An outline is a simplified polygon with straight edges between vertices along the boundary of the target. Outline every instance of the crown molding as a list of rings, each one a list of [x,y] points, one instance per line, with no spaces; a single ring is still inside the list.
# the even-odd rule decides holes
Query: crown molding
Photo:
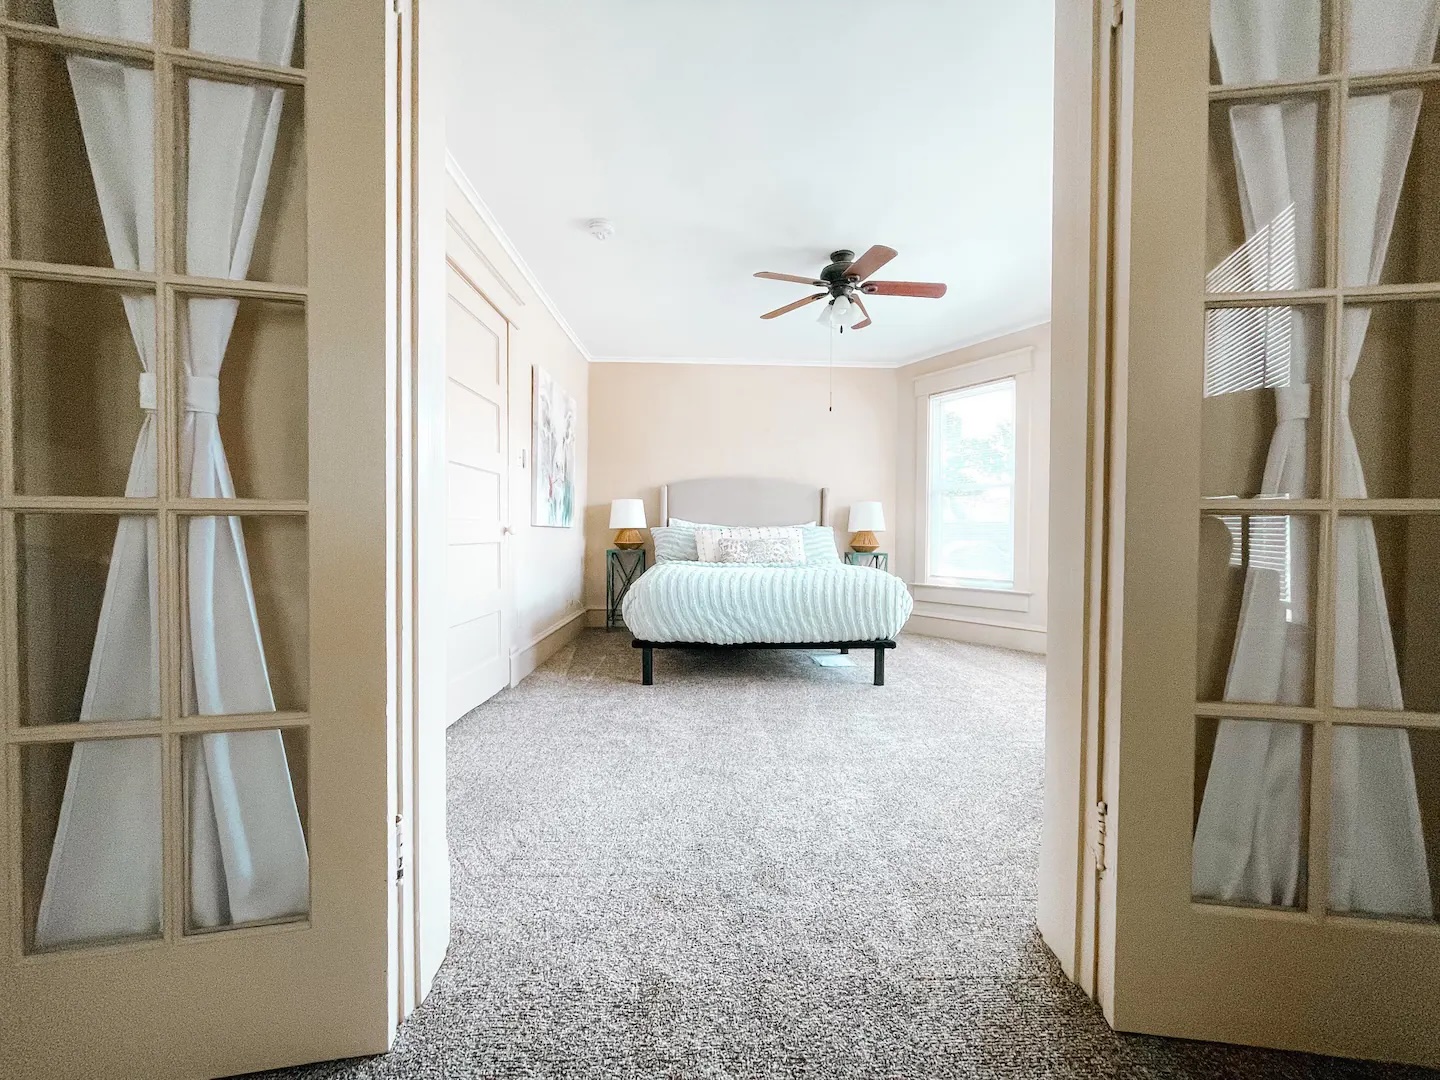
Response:
[[[928,349],[920,354],[896,360],[864,360],[849,358],[836,358],[833,362],[823,359],[781,358],[777,359],[706,357],[645,356],[595,356],[591,358],[594,363],[664,364],[681,365],[806,367],[832,367],[839,368],[898,370],[912,365],[933,360],[951,353],[1047,326],[1051,321],[1048,317],[1037,321],[1028,321],[1015,327],[968,337],[956,343],[937,348]]]
[[[554,301],[503,229],[458,162],[447,148],[446,155],[446,171],[470,206],[493,235],[508,258],[588,364],[596,360],[563,315]],[[496,276],[510,289],[504,274],[496,270]],[[486,263],[494,270],[493,260],[485,259]]]
[[[803,367],[827,367],[859,369],[893,369],[899,365],[886,361],[871,361],[837,358],[832,363],[825,359],[812,359],[784,358],[778,359],[656,356],[594,356],[592,362],[610,364],[695,365],[722,366]]]
[[[1048,315],[1036,321],[1027,321],[1013,327],[971,336],[938,349],[932,349],[890,365],[896,368],[902,368],[936,359],[951,353],[983,344],[997,341],[1010,336],[1045,327],[1051,325],[1052,317]]]

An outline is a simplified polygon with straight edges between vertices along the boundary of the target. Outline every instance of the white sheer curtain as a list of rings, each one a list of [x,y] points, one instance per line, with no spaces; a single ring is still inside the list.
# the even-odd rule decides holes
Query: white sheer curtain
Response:
[[[1301,731],[1294,725],[1228,720],[1221,723],[1194,838],[1194,894],[1224,900],[1290,905],[1298,901],[1302,860]],[[1331,874],[1328,901],[1331,909],[1414,916],[1433,914],[1408,738],[1402,730],[1339,728],[1333,742]],[[1398,91],[1348,102],[1341,273],[1349,285],[1377,282],[1384,261],[1420,105],[1418,91]],[[1335,698],[1338,704],[1398,710],[1401,695],[1373,531],[1369,519],[1344,519],[1336,539],[1337,562]],[[1248,235],[1291,203],[1295,204],[1297,245],[1314,236],[1316,117],[1313,105],[1271,104],[1233,106],[1230,120]],[[1225,696],[1227,701],[1299,703],[1314,659],[1310,615],[1292,601],[1288,619],[1275,570],[1249,568]],[[1212,6],[1212,37],[1226,82],[1250,82],[1317,70],[1320,27],[1316,0],[1281,0],[1268,4],[1215,0]],[[1370,70],[1425,64],[1435,50],[1438,0],[1352,0],[1351,67]],[[1277,387],[1277,419],[1261,494],[1297,497],[1305,494],[1311,393],[1299,348],[1288,385]],[[1349,382],[1360,357],[1369,316],[1359,309],[1348,316],[1341,398],[1339,494],[1364,497],[1364,482],[1349,420]],[[1291,543],[1291,597],[1306,597],[1311,583],[1307,543]]]
[[[76,743],[36,928],[37,947],[158,931],[161,911],[160,758],[158,739]],[[274,730],[204,736],[187,744],[192,920],[206,926],[300,913],[308,907],[308,859],[281,737]],[[188,88],[189,168],[186,206],[186,273],[240,280],[246,275],[268,179],[284,99],[279,90],[192,80]],[[189,640],[182,688],[186,707],[207,715],[274,711],[239,518],[213,517],[192,520],[186,533]],[[68,65],[112,257],[118,268],[147,269],[155,265],[151,137],[154,109],[151,75],[109,62],[75,58]],[[120,519],[80,720],[154,717],[158,714],[155,525],[144,517]],[[237,306],[232,299],[187,299],[184,332],[184,418],[180,435],[181,483],[192,497],[235,496],[218,429],[219,374]],[[296,28],[299,0],[190,0],[190,45],[199,51],[269,63],[288,63]],[[140,406],[146,411],[126,494],[155,495],[154,306],[149,297],[125,300],[141,361]],[[151,0],[55,0],[57,20],[63,29],[137,40],[150,39]]]

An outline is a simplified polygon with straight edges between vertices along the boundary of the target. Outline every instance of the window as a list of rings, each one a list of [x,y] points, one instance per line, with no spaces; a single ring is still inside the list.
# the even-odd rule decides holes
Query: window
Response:
[[[929,454],[927,491],[928,549],[927,581],[976,588],[1014,589],[1016,578],[1016,513],[1017,481],[1016,428],[1016,380],[1014,376],[929,396]]]

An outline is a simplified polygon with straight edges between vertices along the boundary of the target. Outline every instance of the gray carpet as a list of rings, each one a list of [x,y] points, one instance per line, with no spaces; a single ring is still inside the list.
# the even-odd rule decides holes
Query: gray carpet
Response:
[[[420,1077],[1416,1077],[1435,1074],[1306,1056],[1115,1035],[1088,1001],[1064,980],[1033,928],[1042,749],[1043,663],[1032,656],[910,636],[890,658],[888,687],[872,687],[868,653],[851,668],[823,668],[801,653],[657,653],[657,686],[639,686],[639,661],[624,634],[592,631],[515,689],[503,693],[454,726],[450,736],[450,821],[454,869],[454,938],[431,997],[404,1026],[390,1055],[274,1074],[309,1080]]]

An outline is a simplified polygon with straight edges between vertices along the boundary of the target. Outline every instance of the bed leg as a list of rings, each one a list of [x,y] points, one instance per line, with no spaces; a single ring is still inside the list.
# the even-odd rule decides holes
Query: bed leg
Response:
[[[645,645],[642,649],[642,684],[647,686],[654,685],[654,664],[653,649]]]
[[[885,686],[885,649],[878,647],[874,649],[874,685],[879,686]]]
[[[848,655],[851,649],[847,648],[841,648],[839,651],[841,655]]]

